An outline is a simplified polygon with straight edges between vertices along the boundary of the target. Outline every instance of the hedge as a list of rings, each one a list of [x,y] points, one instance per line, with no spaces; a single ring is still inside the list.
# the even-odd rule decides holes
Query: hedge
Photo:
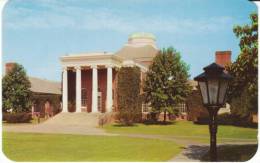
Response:
[[[220,125],[232,125],[246,127],[255,127],[253,128],[257,127],[257,124],[253,123],[252,122],[247,119],[249,118],[243,118],[233,115],[229,113],[224,113],[217,116],[217,123]],[[209,117],[200,117],[196,120],[198,121],[194,121],[195,124],[208,124],[209,122]]]
[[[120,123],[127,125],[131,125],[136,122],[139,122],[141,119],[142,109],[140,91],[140,82],[141,84],[140,77],[140,69],[137,67],[121,67],[118,73],[117,80],[117,94],[118,108],[118,112],[117,117]]]
[[[8,123],[29,123],[32,119],[31,114],[29,113],[3,113],[3,121],[6,121]]]

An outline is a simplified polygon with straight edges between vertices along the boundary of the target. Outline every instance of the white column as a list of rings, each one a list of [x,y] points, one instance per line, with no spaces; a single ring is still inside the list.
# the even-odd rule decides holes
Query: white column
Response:
[[[63,76],[62,74],[63,78],[62,83],[63,83],[62,90],[62,108],[63,106],[62,112],[68,112],[68,78],[67,69],[65,66],[63,69]]]
[[[92,112],[98,112],[98,77],[97,66],[95,65],[96,66],[92,66]]]
[[[111,112],[112,110],[113,101],[112,96],[112,66],[110,65],[108,66],[107,67],[107,93],[106,106],[106,110],[107,112]]]
[[[81,112],[81,69],[80,67],[76,67],[76,112]]]

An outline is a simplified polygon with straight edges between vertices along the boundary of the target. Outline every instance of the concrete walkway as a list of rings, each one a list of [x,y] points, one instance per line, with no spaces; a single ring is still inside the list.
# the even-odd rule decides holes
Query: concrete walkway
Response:
[[[203,158],[209,150],[209,145],[207,144],[190,144],[183,148],[183,150],[181,153],[169,160],[167,161],[170,162],[195,162],[208,161],[203,159],[206,159],[204,158]],[[239,145],[257,145],[257,142],[234,142],[230,143],[218,143],[218,147],[223,146],[227,146],[232,145],[230,146]]]
[[[208,146],[204,145],[199,146],[197,145],[188,145],[187,147],[183,147],[183,151],[181,153],[169,160],[167,161],[170,162],[200,162],[202,157],[208,152],[209,148]]]

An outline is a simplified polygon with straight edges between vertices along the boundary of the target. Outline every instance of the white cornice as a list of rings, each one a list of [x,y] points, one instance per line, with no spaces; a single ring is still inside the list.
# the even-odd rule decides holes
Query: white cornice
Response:
[[[108,54],[98,55],[94,55],[96,53],[92,53],[93,55],[76,55],[64,56],[60,57],[60,61],[62,66],[68,67],[83,66],[101,65],[107,65],[120,66],[123,60],[122,58],[114,55]]]
[[[141,64],[133,60],[126,60],[119,56],[111,54],[113,53],[108,54],[94,53],[90,53],[87,55],[82,54],[76,55],[72,55],[64,56],[60,57],[60,61],[63,67],[74,67],[87,66],[91,66],[102,65],[115,67],[128,66],[136,66],[140,67],[142,72],[146,72],[147,70],[147,68]],[[94,55],[97,54],[99,55]]]

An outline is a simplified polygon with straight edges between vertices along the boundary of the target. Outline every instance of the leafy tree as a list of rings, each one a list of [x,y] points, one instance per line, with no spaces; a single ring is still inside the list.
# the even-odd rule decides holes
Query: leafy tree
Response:
[[[258,102],[257,103],[258,89],[257,81],[258,79],[258,17],[256,13],[252,13],[250,16],[251,21],[251,25],[235,26],[233,30],[237,38],[241,39],[239,44],[240,48],[240,53],[238,57],[235,62],[228,66],[227,65],[227,70],[234,78],[230,85],[230,88],[228,94],[228,99],[231,103],[231,109],[232,113],[244,117],[249,116],[253,112],[257,112]]]
[[[7,112],[9,111],[13,113],[25,112],[29,111],[31,102],[30,101],[31,93],[30,89],[31,85],[23,66],[15,63],[11,71],[6,74],[3,78],[2,80],[3,96],[3,105],[2,110],[3,112]]]
[[[135,122],[139,121],[141,118],[142,108],[141,108],[140,87],[140,69],[137,67],[123,67],[119,69],[119,70],[117,78],[117,92],[118,112],[118,118],[121,123],[127,125],[131,125]]]
[[[164,123],[166,120],[166,112],[176,112],[174,106],[179,103],[184,102],[186,98],[190,92],[191,88],[188,83],[188,79],[189,75],[188,72],[189,68],[186,63],[181,60],[181,54],[174,49],[170,47],[171,48],[164,49],[159,52],[157,56],[153,59],[153,63],[151,64],[147,73],[146,79],[144,85],[144,89],[143,89],[146,102],[151,104],[153,111],[159,113],[163,111],[164,113]]]

